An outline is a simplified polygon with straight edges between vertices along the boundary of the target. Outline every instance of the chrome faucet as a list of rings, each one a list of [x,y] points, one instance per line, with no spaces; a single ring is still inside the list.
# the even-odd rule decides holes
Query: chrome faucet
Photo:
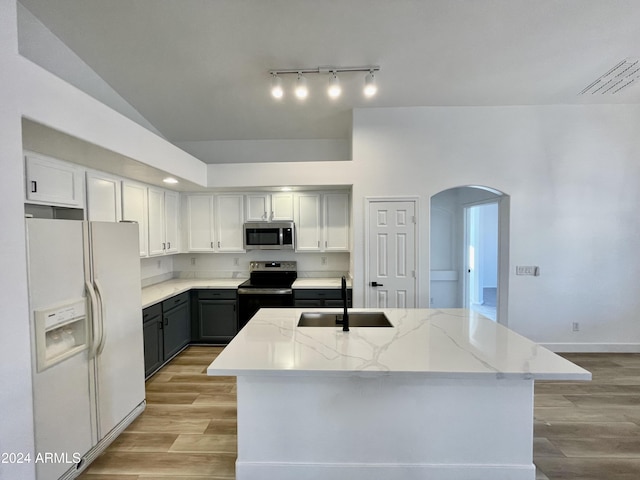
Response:
[[[343,276],[341,282],[341,290],[343,306],[343,316],[342,323],[344,332],[348,332],[349,330],[348,304],[347,291],[347,285],[346,278],[347,277]]]

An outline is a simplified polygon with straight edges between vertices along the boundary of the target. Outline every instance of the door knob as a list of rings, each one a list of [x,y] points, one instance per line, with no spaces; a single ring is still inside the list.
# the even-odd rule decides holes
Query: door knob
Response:
[[[378,283],[374,281],[373,280],[370,284],[371,287],[385,286],[382,284]]]

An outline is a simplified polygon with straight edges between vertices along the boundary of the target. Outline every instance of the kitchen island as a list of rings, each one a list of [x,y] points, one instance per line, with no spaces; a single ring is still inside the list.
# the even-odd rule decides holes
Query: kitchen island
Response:
[[[533,449],[533,389],[535,380],[590,380],[592,374],[516,333],[473,312],[462,309],[428,309],[384,310],[393,327],[352,327],[349,333],[338,327],[297,327],[300,314],[311,309],[262,309],[245,327],[207,369],[209,375],[237,376],[238,418],[238,457],[236,463],[236,479],[348,479],[534,480]]]

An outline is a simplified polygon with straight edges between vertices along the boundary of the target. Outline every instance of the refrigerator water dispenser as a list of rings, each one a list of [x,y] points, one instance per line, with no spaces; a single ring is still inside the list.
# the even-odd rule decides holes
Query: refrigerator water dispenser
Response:
[[[87,328],[86,299],[77,300],[53,307],[35,311],[36,350],[37,354],[37,372],[42,371],[88,348]]]

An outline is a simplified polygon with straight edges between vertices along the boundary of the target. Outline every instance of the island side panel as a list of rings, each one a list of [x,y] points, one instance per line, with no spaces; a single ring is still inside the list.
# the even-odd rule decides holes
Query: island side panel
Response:
[[[238,376],[238,454],[236,474],[238,480],[250,480],[267,478],[290,479],[385,479],[389,478],[447,480],[474,479],[535,480],[535,468],[532,462],[533,422],[533,380],[485,376],[481,378],[441,379],[412,375],[323,376],[319,373],[311,376]]]

